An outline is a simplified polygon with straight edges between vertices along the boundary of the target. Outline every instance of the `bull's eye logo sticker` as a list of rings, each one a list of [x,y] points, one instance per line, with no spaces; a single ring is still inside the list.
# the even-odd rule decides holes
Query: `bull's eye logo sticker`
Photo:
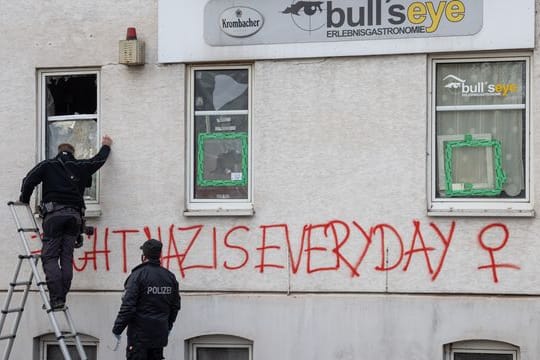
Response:
[[[465,84],[467,80],[464,80],[452,74],[449,74],[443,78],[444,83],[443,87],[444,86],[450,94],[457,94],[461,93],[463,84]]]
[[[290,14],[292,20],[297,27],[305,31],[311,31],[318,30],[326,24],[326,9],[322,8],[323,1],[296,1],[281,12],[284,14]]]
[[[465,80],[459,78],[459,77],[450,74],[445,77],[444,77],[443,81],[447,81],[447,82],[444,86],[445,88],[450,89],[457,89],[461,88],[462,84],[466,82]]]

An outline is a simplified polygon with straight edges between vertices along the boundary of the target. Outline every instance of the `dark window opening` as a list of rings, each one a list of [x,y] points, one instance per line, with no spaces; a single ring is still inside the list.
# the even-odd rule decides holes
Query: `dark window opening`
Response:
[[[454,360],[513,360],[513,355],[511,354],[477,353],[454,353]]]
[[[64,357],[59,346],[57,345],[48,345],[46,352],[46,360],[63,360]],[[84,350],[87,356],[88,360],[97,360],[97,347],[94,345],[83,345]],[[79,358],[77,350],[75,345],[67,345],[69,354],[73,360]]]
[[[207,347],[201,347],[197,349],[197,360],[249,360],[249,350],[246,348],[229,348],[221,347],[217,348]]]
[[[97,109],[97,81],[95,73],[86,75],[75,75],[47,76],[46,87],[47,85],[47,116],[53,116],[79,114],[95,114]]]

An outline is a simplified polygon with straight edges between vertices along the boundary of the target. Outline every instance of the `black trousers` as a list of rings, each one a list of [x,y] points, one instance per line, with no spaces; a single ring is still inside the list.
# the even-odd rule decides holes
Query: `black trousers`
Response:
[[[128,340],[128,346],[126,349],[126,360],[160,360],[164,359],[163,354],[163,347],[157,348],[149,348],[137,343],[130,345]]]
[[[44,234],[42,242],[42,250],[41,252],[43,267],[45,274],[51,302],[66,302],[66,296],[70,289],[73,276],[73,254],[75,242],[80,234],[82,220],[80,211],[74,208],[63,208],[46,215],[43,222],[43,230]]]

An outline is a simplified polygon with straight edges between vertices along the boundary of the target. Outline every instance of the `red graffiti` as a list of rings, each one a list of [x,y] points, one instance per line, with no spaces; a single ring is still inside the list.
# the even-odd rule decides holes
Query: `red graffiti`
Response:
[[[260,259],[259,264],[254,267],[258,269],[261,274],[265,271],[265,268],[272,268],[283,269],[284,265],[275,264],[266,262],[267,256],[267,250],[280,250],[282,246],[276,245],[267,245],[267,232],[263,230],[263,236],[261,240],[261,246],[255,249],[260,252]],[[263,226],[264,230],[267,226]],[[277,225],[280,226],[282,225]]]
[[[243,268],[249,260],[249,253],[244,247],[237,245],[231,244],[229,238],[232,234],[238,230],[244,230],[245,232],[249,232],[249,228],[244,226],[238,226],[229,230],[224,237],[224,244],[227,248],[234,249],[238,250],[243,256],[244,260],[240,264],[235,266],[229,265],[226,259],[223,263],[223,267],[228,270],[237,270]]]
[[[122,270],[124,273],[127,272],[127,261],[126,257],[127,251],[127,240],[128,234],[135,234],[139,233],[139,230],[135,229],[125,229],[123,230],[115,230],[111,231],[115,234],[117,234],[117,233],[122,235],[122,251],[123,257],[122,255],[123,263]]]
[[[403,253],[404,247],[402,238],[398,231],[392,226],[387,224],[380,224],[371,228],[370,235],[371,239],[378,231],[380,234],[380,244],[381,261],[380,265],[375,267],[376,270],[381,271],[389,271],[397,268],[400,264],[403,258],[404,252]],[[395,235],[395,241],[396,239],[399,246],[399,255],[397,259],[393,264],[389,266],[389,251],[390,247],[386,244],[386,234],[385,229],[391,232],[391,234]]]
[[[92,245],[92,251],[85,250],[84,255],[73,260],[73,266],[76,271],[80,272],[85,270],[89,262],[91,262],[93,266],[93,270],[96,271],[98,270],[98,255],[103,256],[105,269],[107,272],[110,269],[109,258],[110,251],[108,245],[109,234],[109,230],[110,229],[106,228],[104,234],[102,247],[98,248],[97,227],[93,234],[91,239]],[[90,238],[88,235],[85,240],[86,242],[90,240]],[[82,261],[82,263],[79,267],[77,260]]]
[[[488,252],[490,259],[490,264],[477,267],[481,270],[484,269],[491,269],[494,283],[498,283],[499,281],[497,271],[498,268],[506,268],[519,270],[521,268],[516,265],[508,263],[496,263],[495,258],[495,252],[499,251],[505,247],[509,239],[509,231],[507,227],[503,224],[498,223],[494,223],[486,226],[479,232],[478,237],[478,241],[482,249],[486,250]],[[503,233],[503,238],[498,246],[490,246],[484,238],[487,232],[493,229],[500,229]]]
[[[359,277],[360,275],[358,270],[360,266],[363,261],[368,249],[371,244],[371,237],[366,236],[366,234],[364,230],[359,224],[354,221],[352,222],[355,227],[361,232],[363,236],[366,240],[363,248],[359,246],[360,250],[360,253],[354,264],[345,255],[349,252],[341,249],[348,245],[350,237],[350,230],[346,223],[339,221],[335,221],[331,227],[335,238],[338,238],[336,229],[334,225],[339,223],[343,228],[347,228],[346,235],[342,240],[336,242],[336,247],[332,251],[336,254],[337,258],[337,264],[339,268],[342,261],[348,269],[349,269],[351,273],[351,277]]]
[[[169,269],[173,268],[178,270],[182,278],[186,278],[191,271],[235,271],[253,269],[262,275],[271,271],[288,271],[292,276],[302,271],[310,275],[325,272],[344,272],[352,278],[360,278],[362,271],[370,268],[377,272],[410,271],[414,263],[415,272],[423,268],[430,281],[436,281],[443,269],[457,226],[455,221],[450,222],[446,230],[432,221],[427,227],[418,220],[413,220],[409,238],[396,227],[384,222],[367,228],[354,221],[349,223],[341,220],[333,220],[326,223],[303,225],[300,232],[292,236],[290,225],[284,224],[271,224],[259,225],[257,233],[247,226],[235,226],[224,230],[199,224],[181,228],[172,224],[163,232],[161,226],[119,229],[97,229],[93,235],[86,237],[82,254],[78,256],[76,251],[73,264],[75,271],[111,271],[112,259],[119,260],[120,270],[126,272],[138,263],[129,263],[135,254],[140,254],[139,246],[146,239],[155,238],[163,242],[162,265]],[[482,250],[487,252],[490,263],[472,267],[476,270],[491,270],[493,282],[499,283],[499,269],[519,270],[520,266],[510,263],[496,261],[495,254],[502,254],[510,239],[510,232],[505,224],[492,223],[483,227],[477,234],[477,240]],[[377,262],[371,265],[365,262],[368,254]],[[37,246],[40,238],[33,236]],[[37,248],[33,253],[41,252]]]
[[[213,228],[211,256],[211,264],[185,263],[188,259],[191,261],[195,260],[195,257],[188,256],[198,243],[203,241],[200,237],[203,227],[203,225],[199,225],[188,227],[180,227],[176,228],[181,232],[190,232],[194,231],[191,238],[185,243],[188,243],[183,252],[179,251],[177,243],[174,236],[174,225],[169,228],[169,243],[167,255],[162,256],[162,260],[165,260],[167,268],[169,266],[169,262],[172,258],[176,260],[182,277],[186,276],[185,271],[192,269],[217,269],[217,248],[216,227]],[[181,238],[178,242],[183,243]]]

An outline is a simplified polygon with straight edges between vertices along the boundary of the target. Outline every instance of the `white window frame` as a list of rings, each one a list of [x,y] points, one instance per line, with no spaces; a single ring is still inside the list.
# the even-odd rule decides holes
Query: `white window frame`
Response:
[[[530,117],[532,93],[531,78],[532,55],[528,53],[520,53],[516,54],[470,55],[462,56],[454,55],[430,57],[428,63],[428,112],[427,147],[427,212],[429,216],[495,216],[518,217],[534,217],[533,174],[531,166],[532,142],[532,126]],[[478,62],[484,61],[525,61],[526,67],[526,87],[525,106],[517,105],[508,105],[484,106],[481,110],[500,109],[525,109],[525,130],[524,134],[525,148],[525,197],[520,199],[482,198],[437,198],[437,159],[436,146],[437,140],[435,132],[436,126],[436,112],[443,110],[473,110],[470,106],[455,107],[443,106],[436,108],[436,64],[453,62],[457,63]]]
[[[454,360],[454,353],[465,353],[488,354],[512,354],[512,360],[520,360],[520,352],[518,347],[510,344],[498,341],[480,340],[467,340],[445,345],[444,353],[444,360]]]
[[[253,343],[246,339],[234,336],[228,335],[206,335],[201,337],[192,338],[189,342],[189,360],[198,360],[196,356],[198,348],[246,348],[248,351],[248,360],[253,360]]]
[[[100,148],[99,140],[100,128],[101,123],[100,118],[101,113],[100,106],[100,68],[72,68],[68,69],[46,69],[38,70],[38,74],[39,84],[38,88],[39,110],[39,143],[38,162],[46,159],[46,145],[47,123],[57,121],[75,120],[96,119],[97,123],[96,149]],[[46,99],[46,77],[51,76],[73,76],[76,75],[96,75],[96,114],[91,114],[69,115],[51,116],[47,117],[46,108],[47,104]],[[99,202],[100,196],[100,170],[96,174],[96,200],[85,201],[86,208],[85,217],[98,217],[102,214]],[[36,197],[37,202],[41,196]]]
[[[209,66],[201,65],[192,65],[187,67],[187,75],[186,108],[187,112],[186,121],[186,163],[185,172],[186,176],[185,183],[185,197],[186,201],[184,215],[187,216],[251,216],[254,214],[253,199],[253,191],[252,126],[252,74],[253,70],[251,64],[237,64],[233,65],[213,65]],[[248,71],[248,108],[247,112],[248,118],[248,195],[247,199],[195,199],[194,192],[194,187],[195,177],[194,170],[195,162],[194,153],[195,139],[194,134],[195,130],[194,126],[195,110],[193,107],[194,100],[195,80],[195,71],[204,70],[233,70],[235,69],[243,69]],[[242,115],[246,114],[246,110],[240,110],[236,111],[218,111],[219,114]],[[200,115],[212,115],[212,111],[196,111]]]
[[[39,338],[39,360],[49,360],[47,357],[47,348],[50,346],[54,346],[59,347],[58,341],[53,333],[48,334],[44,335]],[[82,334],[79,334],[79,338],[81,339],[81,345],[89,347],[95,347],[96,353],[96,358],[98,355],[98,347],[99,341],[94,337]],[[65,339],[66,346],[76,346],[75,342],[71,339]]]

